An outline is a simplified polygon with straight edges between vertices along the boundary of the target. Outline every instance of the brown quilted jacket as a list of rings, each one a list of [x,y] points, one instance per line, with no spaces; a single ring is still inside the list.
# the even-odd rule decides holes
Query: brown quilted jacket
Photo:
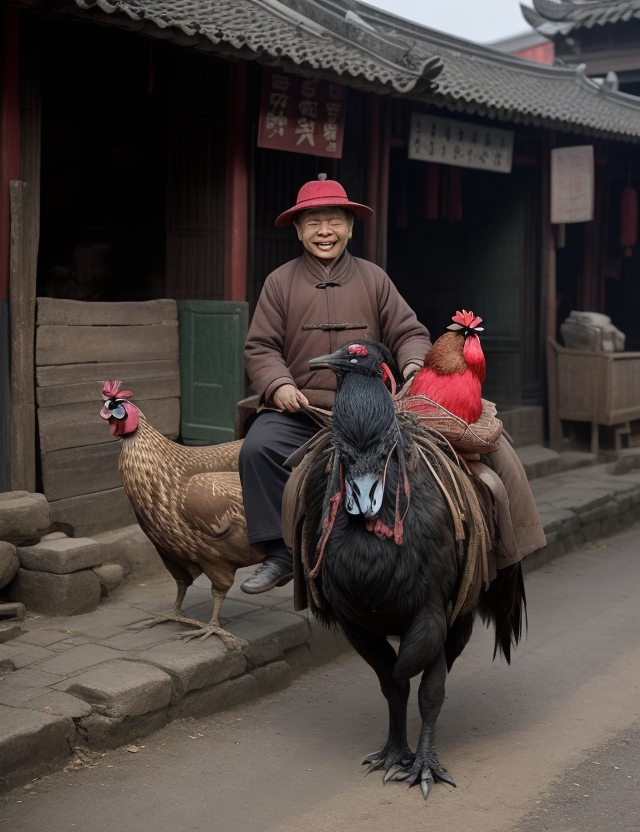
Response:
[[[346,250],[329,272],[308,253],[283,265],[267,277],[250,326],[245,347],[245,363],[248,375],[262,404],[268,404],[274,392],[283,384],[293,383],[306,395],[312,405],[331,408],[336,386],[336,376],[331,370],[309,371],[309,359],[333,352],[349,341],[364,338],[381,341],[393,352],[401,369],[411,362],[422,363],[431,345],[428,331],[417,319],[415,314],[401,296],[387,274],[373,263],[351,256]]]

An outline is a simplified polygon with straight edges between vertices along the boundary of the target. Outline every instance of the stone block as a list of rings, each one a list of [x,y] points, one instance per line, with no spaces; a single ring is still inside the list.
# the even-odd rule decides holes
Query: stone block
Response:
[[[16,545],[30,545],[37,542],[50,530],[51,524],[49,505],[44,495],[25,491],[10,491],[0,493],[0,540],[7,541]]]
[[[16,547],[12,544],[8,542],[0,540],[0,588],[5,587],[15,576],[20,566],[20,563],[16,551]]]
[[[0,685],[0,704],[18,708],[24,708],[71,717],[73,720],[88,716],[92,711],[92,706],[78,698],[63,692],[46,688],[23,686],[12,684]]]
[[[209,640],[200,644],[194,643],[187,644],[173,642],[151,648],[136,655],[136,659],[152,664],[171,676],[174,688],[173,703],[181,698],[189,691],[212,686],[243,673],[246,667],[246,660],[243,654],[235,651],[229,653],[219,640]]]
[[[99,566],[104,558],[101,545],[91,538],[73,538],[63,537],[52,540],[42,541],[34,546],[17,548],[17,554],[22,568],[32,571],[44,572],[62,575]]]
[[[74,721],[69,716],[53,715],[28,709],[16,708],[0,705],[0,782],[3,792],[34,777],[42,776],[58,769],[70,757],[75,735]]]
[[[284,689],[290,685],[292,680],[292,676],[291,669],[286,661],[276,661],[260,667],[255,668],[251,673],[258,683],[261,695],[269,694]]]
[[[21,568],[11,585],[11,597],[24,604],[32,612],[53,616],[71,616],[91,612],[98,606],[101,595],[100,581],[90,568],[68,574],[58,574],[32,571]]]
[[[67,688],[67,692],[72,694],[95,706],[104,716],[116,718],[136,716],[164,708],[169,704],[173,688],[171,678],[158,668],[137,662],[122,660],[114,660],[97,666],[75,678]]]
[[[295,614],[282,611],[267,611],[252,613],[229,623],[229,630],[248,641],[249,645],[243,652],[252,665],[259,665],[283,658],[284,651],[307,641],[310,633],[307,620]]]
[[[103,596],[107,596],[117,588],[124,578],[124,571],[122,565],[115,563],[105,563],[92,569],[99,579]]]
[[[121,565],[126,576],[132,572],[139,578],[165,573],[164,565],[154,546],[141,529],[139,525],[135,524],[111,531],[104,532],[94,535],[94,539],[103,546],[104,558],[104,563],[115,563]]]
[[[18,637],[23,633],[22,628],[18,623],[12,622],[0,623],[0,643],[4,643],[12,640]]]
[[[167,709],[163,709],[134,717],[118,718],[107,717],[94,713],[80,720],[78,724],[79,732],[91,749],[98,750],[117,748],[125,744],[146,736],[164,727],[169,722],[169,715]]]
[[[191,717],[199,718],[237,706],[256,698],[260,695],[260,686],[254,675],[246,674],[236,678],[228,680],[212,687],[192,691],[188,693],[174,706],[169,711],[171,719],[179,719]]]

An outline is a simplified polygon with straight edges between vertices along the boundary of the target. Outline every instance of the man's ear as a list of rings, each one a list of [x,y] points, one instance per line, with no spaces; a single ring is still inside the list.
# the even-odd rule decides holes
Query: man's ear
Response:
[[[297,223],[294,222],[293,224],[297,234],[299,240],[302,241],[302,233],[300,228]]]

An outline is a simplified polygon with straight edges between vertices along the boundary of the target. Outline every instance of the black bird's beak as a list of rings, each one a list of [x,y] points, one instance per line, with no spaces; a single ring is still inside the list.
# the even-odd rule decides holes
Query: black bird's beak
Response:
[[[313,370],[324,369],[332,369],[334,370],[343,366],[348,366],[350,362],[338,353],[331,354],[314,358],[309,361],[309,368]]]

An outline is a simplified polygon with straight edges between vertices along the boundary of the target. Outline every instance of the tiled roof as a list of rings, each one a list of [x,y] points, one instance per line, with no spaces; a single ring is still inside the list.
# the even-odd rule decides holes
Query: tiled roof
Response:
[[[74,0],[80,8],[112,16],[113,23],[124,20],[144,31],[162,29],[166,36],[179,36],[189,44],[233,51],[241,57],[294,64],[317,71],[330,70],[342,76],[346,83],[359,85],[366,81],[370,89],[395,93],[450,109],[476,113],[505,121],[525,123],[572,132],[581,132],[597,136],[640,141],[640,98],[609,90],[586,77],[584,71],[538,65],[432,30],[353,0]],[[595,7],[604,3],[582,3]]]
[[[334,4],[311,0],[281,2],[277,0],[156,0],[75,0],[81,9],[96,9],[110,15],[125,15],[132,21],[143,25],[149,23],[163,30],[175,29],[188,37],[203,39],[215,45],[228,46],[246,53],[245,57],[282,59],[317,70],[331,70],[339,75],[360,78],[377,85],[388,85],[399,93],[412,89],[419,80],[428,85],[441,69],[441,64],[433,52],[415,51],[406,39],[386,36],[384,32],[368,28],[348,6],[355,5],[351,2],[344,3],[339,15],[331,8]]]
[[[577,28],[590,28],[597,25],[613,24],[627,21],[633,18],[640,18],[640,0],[533,0],[534,8],[521,6],[524,18],[542,34],[549,36],[558,34],[565,35]]]
[[[385,13],[359,2],[359,12],[365,21],[391,32],[413,37],[443,59],[444,67],[433,92],[424,92],[422,98],[453,110],[475,112],[502,120],[533,124],[573,132],[585,132],[591,135],[640,141],[640,98],[608,89],[587,77],[582,67],[575,69],[545,66],[500,53],[495,50],[445,35]],[[416,98],[415,90],[408,95]]]

